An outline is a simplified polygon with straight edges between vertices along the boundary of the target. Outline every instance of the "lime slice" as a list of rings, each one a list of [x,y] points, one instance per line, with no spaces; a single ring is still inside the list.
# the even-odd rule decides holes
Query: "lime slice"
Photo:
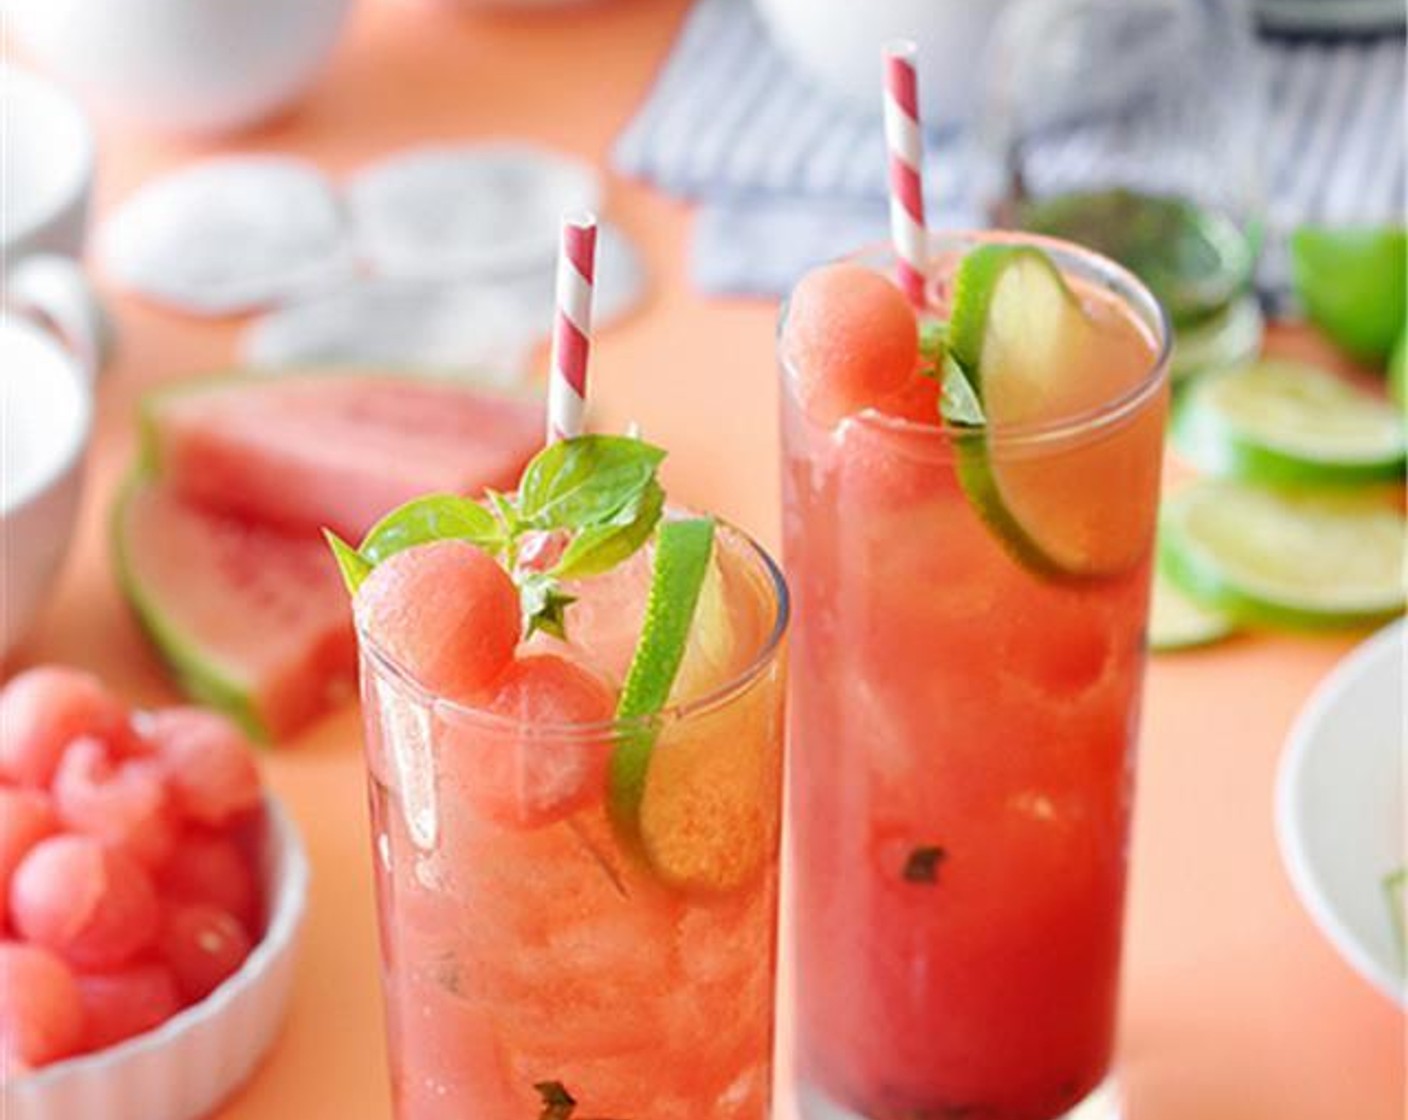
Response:
[[[1160,534],[1160,560],[1170,578],[1184,592],[1240,621],[1299,627],[1326,627],[1371,623],[1402,611],[1405,597],[1405,520],[1401,510],[1380,491],[1277,490],[1224,479],[1204,479],[1193,484],[1166,502]]]
[[[716,524],[711,518],[662,521],[657,530],[653,571],[642,628],[617,707],[617,718],[631,721],[659,713],[668,701],[688,645],[693,618],[710,565]],[[609,804],[614,822],[629,838],[639,838],[639,811],[657,731],[646,724],[621,735],[611,759]]]
[[[1388,372],[1388,388],[1391,398],[1395,400],[1399,407],[1402,421],[1408,421],[1408,368],[1408,331],[1405,331],[1399,338],[1390,360]]]
[[[705,572],[685,649],[669,698],[671,704],[686,703],[706,695],[720,682],[735,658],[737,639],[725,596],[725,589],[717,549]]]
[[[1231,635],[1236,629],[1234,621],[1221,611],[1205,606],[1186,595],[1159,569],[1153,581],[1149,626],[1149,645],[1154,651],[1163,652],[1182,650],[1211,644]]]
[[[1174,410],[1173,436],[1178,447],[1196,466],[1209,473],[1274,484],[1352,484],[1398,481],[1404,475],[1406,440],[1401,419],[1392,406],[1322,369],[1297,363],[1269,361],[1240,368],[1209,373],[1189,386]]]
[[[1072,382],[1106,343],[1049,257],[1033,247],[995,244],[978,247],[964,258],[957,272],[948,339],[951,356],[963,370],[979,398],[988,426],[995,429],[1056,419],[1072,410]],[[955,436],[959,479],[975,509],[1019,563],[1042,575],[1055,578],[1101,576],[1126,569],[1146,556],[1151,534],[1150,511],[1125,510],[1117,497],[1102,505],[1091,495],[1106,479],[1100,478],[1103,454],[1128,452],[1133,426],[1101,452],[1044,456],[998,456],[991,454],[985,429],[978,428]],[[1162,428],[1148,425],[1137,434],[1159,440]]]
[[[1383,364],[1404,328],[1408,307],[1408,236],[1402,228],[1329,229],[1309,226],[1298,228],[1289,239],[1295,291],[1308,317],[1349,355],[1365,363]]]

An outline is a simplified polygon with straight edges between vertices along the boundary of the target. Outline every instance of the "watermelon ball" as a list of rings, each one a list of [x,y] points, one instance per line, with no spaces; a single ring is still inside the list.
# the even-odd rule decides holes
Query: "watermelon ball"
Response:
[[[26,939],[49,948],[80,969],[104,969],[122,965],[154,941],[159,920],[158,898],[148,872],[132,858],[85,835],[65,834],[44,839],[27,854],[12,876],[9,898],[11,920],[16,930]]]
[[[0,692],[0,774],[19,785],[44,787],[49,784],[63,752],[71,741],[88,735],[113,743],[125,743],[132,738],[127,708],[107,692],[96,676],[73,669],[49,666],[29,670],[15,677]]]
[[[180,1010],[181,1004],[173,972],[166,965],[154,962],[142,962],[109,972],[77,974],[77,983],[84,1011],[85,1027],[84,1050],[98,1050],[153,1029]]]
[[[163,776],[155,758],[118,759],[107,745],[93,738],[81,738],[67,747],[55,772],[52,789],[59,817],[68,829],[95,837],[107,845],[118,848],[147,867],[157,867],[171,855],[177,826]]]
[[[47,795],[35,790],[0,787],[0,930],[7,924],[9,886],[14,871],[33,847],[58,829],[58,818]]]
[[[165,912],[157,942],[157,954],[171,969],[179,992],[185,1001],[192,1002],[202,999],[238,970],[251,951],[251,940],[245,929],[233,915],[217,907],[203,904],[170,906]]]
[[[260,780],[250,741],[233,722],[218,713],[198,707],[182,707],[147,714],[142,729],[155,748],[175,811],[188,820],[217,827],[258,806],[261,796]]]
[[[535,654],[516,659],[501,677],[487,711],[525,726],[520,733],[459,725],[451,749],[458,751],[454,764],[465,794],[478,814],[512,828],[535,828],[565,817],[602,797],[611,745],[611,737],[540,737],[532,729],[552,724],[594,724],[610,721],[615,709],[615,695],[600,679],[574,662],[553,654]]]
[[[23,1072],[78,1053],[84,1041],[85,1018],[79,987],[69,966],[51,951],[37,946],[8,941],[0,943],[0,1084],[6,1079],[7,1072]]]
[[[494,559],[466,541],[445,540],[401,551],[377,566],[361,586],[354,606],[360,627],[376,646],[436,695],[469,701],[481,696],[508,665],[518,642],[521,624],[518,594],[510,577]]]
[[[157,887],[163,899],[174,903],[211,905],[233,914],[251,934],[256,931],[259,905],[259,894],[254,870],[236,842],[226,835],[197,830],[182,834],[173,854],[158,876]]]
[[[833,263],[816,268],[804,276],[790,296],[781,338],[781,354],[790,371],[802,407],[814,420],[829,426],[868,407],[882,407],[889,400],[903,394],[916,377],[918,354],[918,325],[914,311],[901,291],[882,275],[857,263]]]

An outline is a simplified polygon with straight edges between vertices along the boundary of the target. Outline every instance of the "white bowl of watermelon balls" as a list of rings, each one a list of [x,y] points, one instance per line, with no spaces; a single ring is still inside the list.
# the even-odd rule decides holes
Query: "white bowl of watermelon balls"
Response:
[[[206,1114],[249,1075],[277,1031],[291,984],[297,936],[306,900],[308,868],[299,837],[275,799],[263,790],[252,747],[238,727],[223,716],[195,706],[134,712],[92,675],[69,668],[43,667],[22,672],[0,689],[0,1116],[12,1120],[186,1120]]]

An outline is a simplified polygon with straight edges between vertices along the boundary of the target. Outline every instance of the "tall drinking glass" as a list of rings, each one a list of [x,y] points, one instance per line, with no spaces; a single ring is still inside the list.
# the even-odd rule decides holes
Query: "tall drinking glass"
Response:
[[[1098,388],[1097,405],[1037,425],[961,430],[867,410],[829,426],[806,414],[784,353],[783,420],[786,554],[797,607],[792,686],[791,849],[795,872],[799,1097],[807,1120],[1029,1120],[1112,1115],[1117,1105],[1108,1082],[1114,1033],[1134,761],[1167,392],[1168,329],[1158,304],[1131,274],[1090,251],[1017,233],[934,236],[928,315],[947,318],[953,270],[964,251],[992,241],[1034,245],[1048,252],[1095,326],[1082,349],[1064,354],[1070,376]],[[893,277],[893,258],[882,249],[860,259]]]
[[[721,525],[715,543],[716,574],[701,596],[692,641],[728,643],[728,655],[709,662],[721,675],[698,699],[644,721],[580,725],[512,719],[465,707],[428,691],[361,633],[361,673],[385,1001],[397,1120],[528,1120],[575,1117],[665,1120],[765,1120],[770,1097],[787,591],[773,562],[745,536]],[[567,628],[573,642],[632,649],[649,583],[648,549],[620,568],[577,585]],[[611,757],[623,741],[653,739],[636,822],[626,831],[610,806]],[[574,789],[568,808],[557,793]]]

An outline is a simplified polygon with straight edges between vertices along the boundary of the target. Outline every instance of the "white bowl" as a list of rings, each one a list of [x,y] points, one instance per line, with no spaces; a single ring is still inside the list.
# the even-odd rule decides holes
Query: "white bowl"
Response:
[[[5,1084],[0,1091],[0,1115],[6,1120],[191,1120],[208,1114],[247,1079],[273,1040],[283,1019],[295,969],[298,938],[306,907],[309,867],[299,834],[275,797],[266,795],[268,829],[264,868],[269,900],[269,920],[265,934],[239,971],[199,1003],[187,1008],[152,1031],[96,1053],[61,1062]]]
[[[288,106],[311,85],[334,47],[351,6],[351,0],[101,0],[7,0],[11,34],[41,63],[85,92],[98,108],[151,127],[174,132],[221,133],[258,123]]]
[[[1404,785],[1408,731],[1405,721],[1405,684],[1408,680],[1408,624],[1401,620],[1385,628],[1349,655],[1318,687],[1297,718],[1281,760],[1277,782],[1276,817],[1279,844],[1290,878],[1312,919],[1349,965],[1401,1006],[1408,1007],[1408,982],[1383,877],[1407,863],[1404,827]]]
[[[30,631],[67,554],[81,494],[85,453],[91,437],[92,400],[89,376],[78,359],[38,326],[17,316],[0,315],[0,413],[5,428],[0,452],[0,546],[5,561],[0,567],[0,659],[9,653]]]
[[[1009,0],[756,0],[757,7],[779,47],[806,72],[857,104],[878,110],[882,102],[882,46],[897,37],[917,42],[919,90],[924,123],[932,128],[961,124],[972,117],[982,83],[978,66],[992,27]]]

